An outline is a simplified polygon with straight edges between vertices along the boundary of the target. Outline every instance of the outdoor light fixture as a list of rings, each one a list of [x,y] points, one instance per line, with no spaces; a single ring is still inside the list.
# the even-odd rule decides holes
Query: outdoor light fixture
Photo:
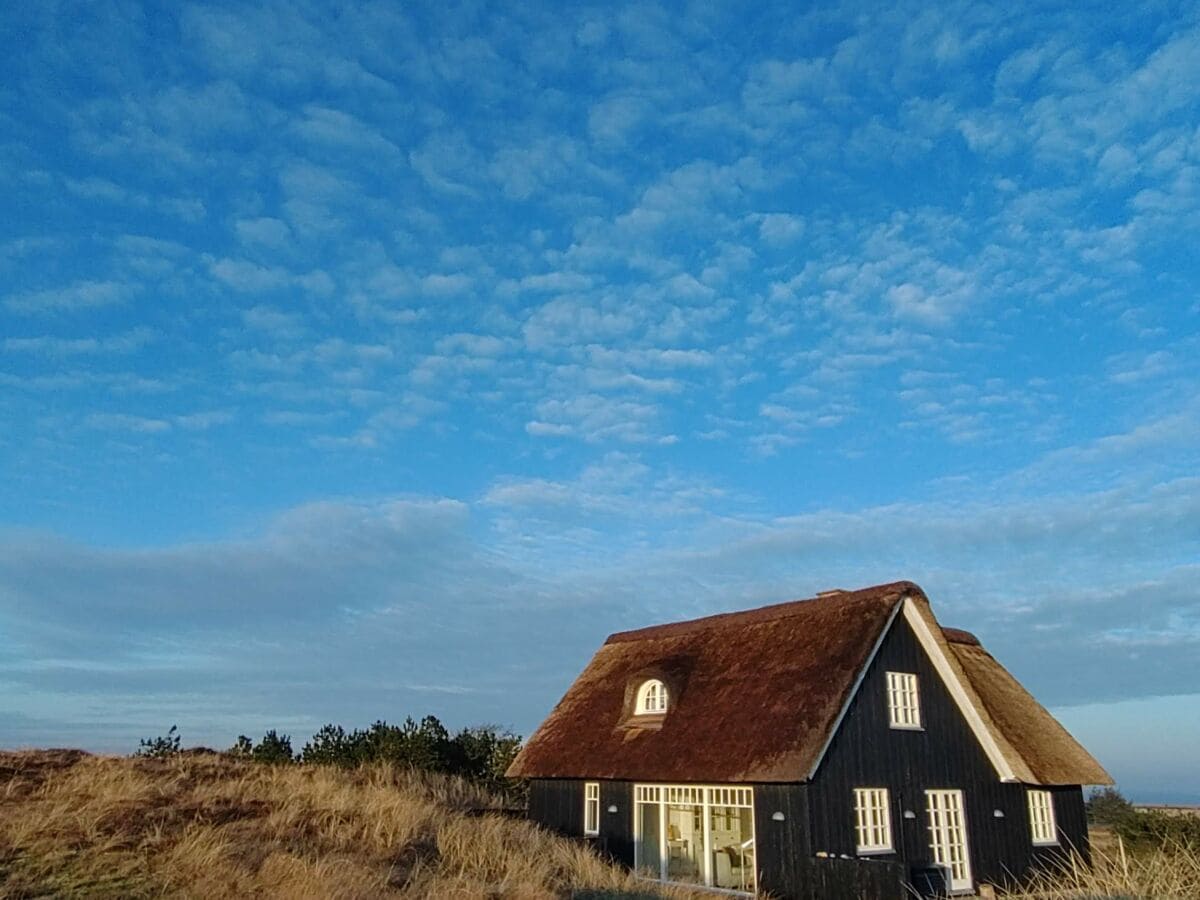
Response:
[[[608,813],[612,814],[618,812],[618,807],[614,804],[607,808]]]
[[[1005,818],[1005,813],[1000,809],[994,809],[993,814],[994,818]]]
[[[781,822],[785,820],[785,814],[781,811],[775,811],[771,817],[773,821]]]
[[[916,819],[916,815],[914,811],[910,810],[905,810],[903,813],[903,817],[906,819]]]

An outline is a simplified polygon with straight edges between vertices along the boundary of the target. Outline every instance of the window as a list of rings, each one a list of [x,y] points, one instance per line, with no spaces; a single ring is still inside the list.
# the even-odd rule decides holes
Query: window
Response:
[[[1032,842],[1036,845],[1058,844],[1056,826],[1052,796],[1049,791],[1037,790],[1027,791],[1032,838]]]
[[[634,868],[639,876],[656,880],[704,886],[750,895],[754,894],[756,873],[753,790],[747,787],[688,785],[639,785],[634,789]]]
[[[649,714],[664,713],[668,706],[668,695],[666,685],[657,679],[644,682],[639,689],[635,709],[635,714]]]
[[[599,831],[600,807],[600,787],[598,782],[586,782],[585,786],[584,809],[584,826],[583,830],[585,835],[598,835]]]
[[[860,788],[854,790],[857,852],[861,854],[891,852],[893,848],[890,818],[889,793],[886,788]]]
[[[890,727],[895,728],[917,729],[921,728],[921,719],[916,675],[909,673],[887,672],[887,686]]]

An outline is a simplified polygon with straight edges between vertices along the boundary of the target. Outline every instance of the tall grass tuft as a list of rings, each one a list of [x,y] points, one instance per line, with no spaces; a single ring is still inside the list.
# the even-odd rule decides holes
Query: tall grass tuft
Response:
[[[1124,846],[1118,842],[1107,848],[1093,848],[1091,866],[1075,856],[1052,869],[1037,874],[1024,890],[1004,895],[1014,900],[1197,900],[1200,896],[1200,848],[1188,843],[1179,842],[1134,853],[1126,852]]]

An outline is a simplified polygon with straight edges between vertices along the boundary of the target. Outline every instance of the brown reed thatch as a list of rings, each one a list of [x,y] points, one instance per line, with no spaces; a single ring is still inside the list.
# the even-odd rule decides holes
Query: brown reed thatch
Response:
[[[906,582],[611,635],[508,770],[511,777],[592,777],[668,781],[777,782],[802,780],[814,763],[862,667],[901,597],[920,588]],[[633,693],[643,680],[660,677],[668,687],[671,708],[665,717],[632,716]]]
[[[967,674],[991,720],[1001,731],[1032,773],[1034,782],[1043,785],[1111,784],[1113,780],[1103,768],[1031,694],[976,641],[972,643],[950,639],[951,649]]]
[[[1018,780],[1045,783],[1109,783],[1103,769],[1010,677],[1003,694],[979,657],[991,660],[973,635],[955,629],[939,630],[924,592],[915,583],[903,581],[852,591],[829,591],[811,599],[612,634],[507,770],[510,778],[583,778],[697,782],[797,782],[809,778],[877,644],[907,597],[937,636],[939,648]],[[633,715],[637,687],[650,677],[664,681],[670,694],[670,707],[666,716]]]

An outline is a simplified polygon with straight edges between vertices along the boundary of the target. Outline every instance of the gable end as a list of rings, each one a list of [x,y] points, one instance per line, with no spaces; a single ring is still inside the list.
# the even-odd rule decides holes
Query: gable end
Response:
[[[806,778],[811,781],[815,776],[874,662],[885,639],[901,616],[919,643],[1001,781],[1006,782],[1033,781],[1032,773],[1022,771],[1019,775],[981,715],[982,704],[951,662],[943,645],[945,638],[939,641],[917,605],[920,601],[908,594],[897,603],[857,676]]]

